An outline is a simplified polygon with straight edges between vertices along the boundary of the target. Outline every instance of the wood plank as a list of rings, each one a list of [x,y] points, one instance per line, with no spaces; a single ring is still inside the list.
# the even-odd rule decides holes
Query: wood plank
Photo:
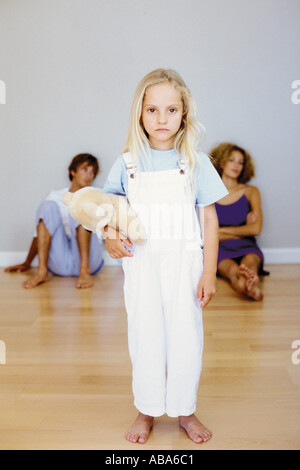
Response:
[[[127,322],[123,296],[123,275],[120,267],[106,267],[96,277],[93,289],[79,290],[75,288],[76,278],[64,278],[53,276],[49,282],[31,290],[21,289],[21,283],[33,272],[17,274],[0,273],[0,339],[6,343],[6,364],[0,365],[0,449],[115,449],[190,450],[199,449],[178,426],[178,420],[165,416],[157,418],[149,440],[145,445],[131,444],[124,439],[124,433],[136,416],[131,390],[131,367],[127,343]],[[292,363],[292,342],[300,338],[299,291],[300,265],[273,265],[268,267],[272,274],[262,280],[262,288],[265,296],[262,302],[249,301],[234,292],[225,280],[218,278],[218,292],[204,312],[205,339],[202,374],[199,387],[197,416],[213,431],[213,439],[200,447],[206,449],[300,449],[300,366]]]

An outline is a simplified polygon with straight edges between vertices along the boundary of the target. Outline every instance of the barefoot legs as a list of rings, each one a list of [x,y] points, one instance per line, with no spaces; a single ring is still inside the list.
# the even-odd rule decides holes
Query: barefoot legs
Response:
[[[229,280],[232,286],[236,291],[240,293],[244,293],[246,289],[246,276],[241,275],[240,271],[239,266],[234,260],[230,259],[225,259],[219,263],[218,268],[219,271],[222,276]]]
[[[40,284],[49,280],[47,267],[49,250],[51,241],[51,236],[46,227],[42,219],[37,227],[37,240],[38,262],[38,269],[36,274],[28,280],[23,283],[22,286],[27,289],[32,288]]]
[[[258,255],[254,254],[248,254],[242,258],[240,266],[233,259],[227,259],[220,262],[218,266],[218,269],[221,275],[229,280],[233,288],[238,292],[254,300],[262,300],[263,294],[258,286],[259,282],[259,278],[258,271],[261,261]]]
[[[23,287],[27,289],[32,288],[49,280],[48,270],[47,266],[51,240],[51,236],[47,229],[45,224],[42,219],[41,219],[37,227],[37,241],[38,263],[38,268],[36,274],[22,284]],[[76,286],[78,288],[87,288],[93,286],[93,281],[90,273],[89,260],[90,240],[91,234],[85,230],[82,226],[77,227],[76,235],[81,259],[80,272]]]
[[[80,268],[80,273],[77,281],[76,288],[87,288],[93,286],[93,280],[90,271],[89,259],[90,251],[90,247],[91,233],[86,230],[81,225],[76,228],[76,235],[80,256],[81,261]]]
[[[186,432],[189,438],[196,443],[200,443],[208,441],[212,436],[211,431],[206,428],[197,418],[193,413],[192,415],[188,416],[179,416],[179,424]],[[131,427],[125,435],[125,438],[131,442],[143,444],[147,442],[151,430],[153,425],[154,419],[153,417],[139,413],[135,421]]]
[[[193,413],[192,415],[188,416],[179,416],[179,422],[180,426],[185,430],[189,438],[195,442],[200,443],[208,441],[212,436],[212,432],[203,425],[197,418]]]
[[[135,421],[131,427],[125,435],[125,438],[131,442],[144,444],[148,440],[151,428],[152,428],[154,419],[153,417],[139,413]]]
[[[247,277],[247,282],[246,295],[255,300],[263,300],[263,295],[258,285],[259,283],[259,275],[258,273],[261,262],[261,260],[259,256],[255,254],[248,254],[242,258],[240,265],[240,272]]]

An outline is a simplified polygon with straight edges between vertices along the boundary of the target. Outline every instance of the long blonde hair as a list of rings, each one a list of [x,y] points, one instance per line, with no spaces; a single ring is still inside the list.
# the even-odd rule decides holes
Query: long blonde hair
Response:
[[[159,68],[149,73],[141,80],[136,89],[133,99],[130,116],[129,128],[123,152],[131,152],[132,160],[138,164],[140,155],[143,153],[150,162],[151,158],[150,146],[147,134],[144,128],[142,120],[142,113],[144,97],[146,92],[149,87],[164,83],[168,83],[174,86],[177,91],[181,94],[183,105],[183,114],[180,128],[175,138],[174,147],[181,158],[189,161],[190,170],[193,171],[196,164],[197,153],[201,150],[200,143],[205,134],[205,129],[196,119],[196,105],[191,95],[190,91],[181,77],[175,70]]]

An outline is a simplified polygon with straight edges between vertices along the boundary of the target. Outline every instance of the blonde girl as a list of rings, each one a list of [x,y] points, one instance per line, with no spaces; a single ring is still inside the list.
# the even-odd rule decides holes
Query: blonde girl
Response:
[[[125,304],[128,318],[128,341],[133,370],[133,387],[134,403],[139,415],[125,436],[131,442],[146,443],[155,417],[166,414],[171,417],[178,417],[180,425],[194,442],[201,443],[211,438],[212,434],[195,416],[198,386],[202,364],[203,337],[202,310],[209,302],[216,290],[216,270],[218,243],[218,222],[214,206],[215,202],[226,195],[227,191],[209,159],[198,147],[202,129],[196,120],[195,105],[189,90],[179,74],[173,70],[158,69],[145,76],[138,85],[133,101],[128,134],[124,151],[114,163],[103,190],[126,196],[139,217],[147,234],[145,244],[133,246],[129,239],[109,227],[105,227],[104,236],[107,249],[112,258],[123,258]],[[195,206],[203,207],[200,227]]]

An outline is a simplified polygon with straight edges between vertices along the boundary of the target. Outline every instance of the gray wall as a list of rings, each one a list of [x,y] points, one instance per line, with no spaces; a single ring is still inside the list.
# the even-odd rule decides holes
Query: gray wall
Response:
[[[139,80],[147,73],[157,67],[171,67],[179,71],[191,89],[198,107],[198,118],[207,129],[207,137],[203,146],[206,151],[222,140],[234,141],[249,150],[256,162],[257,176],[252,182],[261,189],[264,215],[264,230],[258,241],[265,248],[299,247],[299,162],[300,152],[299,129],[300,105],[292,102],[292,82],[300,78],[299,50],[300,36],[300,0],[165,0],[0,0],[0,79],[6,83],[6,104],[0,104],[1,211],[0,252],[27,250],[32,237],[35,209],[51,189],[68,186],[67,167],[70,160],[77,153],[90,152],[99,157],[102,171],[95,184],[102,186],[113,162],[121,151],[126,133],[132,96]]]

